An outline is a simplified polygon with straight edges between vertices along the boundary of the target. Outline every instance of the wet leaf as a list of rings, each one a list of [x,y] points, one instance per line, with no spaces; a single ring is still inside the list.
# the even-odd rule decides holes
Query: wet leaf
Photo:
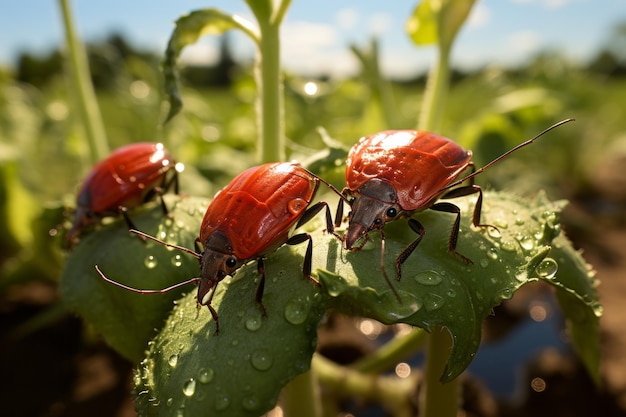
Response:
[[[268,316],[264,318],[254,298],[259,279],[255,262],[251,263],[242,268],[233,279],[227,279],[220,284],[212,303],[220,317],[220,333],[216,336],[214,322],[207,308],[198,308],[193,294],[186,296],[174,310],[165,327],[152,344],[148,355],[139,368],[135,390],[138,395],[137,405],[141,416],[168,416],[182,410],[189,415],[258,416],[274,407],[282,387],[297,375],[309,369],[312,354],[315,350],[317,327],[323,313],[320,289],[302,276],[302,256],[293,253],[293,248],[284,246],[267,259],[265,266],[267,279],[263,299]],[[296,250],[304,249],[304,244]]]
[[[94,327],[115,350],[137,363],[144,355],[148,342],[162,326],[173,306],[173,302],[185,291],[194,293],[194,286],[164,294],[145,295],[128,291],[103,281],[94,269],[96,264],[110,278],[123,284],[142,289],[161,289],[196,276],[198,272],[198,261],[190,255],[169,249],[155,242],[143,242],[136,236],[129,233],[127,225],[121,218],[113,223],[83,237],[69,256],[61,276],[60,289],[63,301],[70,309],[75,311]],[[188,198],[166,195],[166,202],[173,215],[173,219],[166,218],[156,203],[146,210],[135,210],[131,216],[137,227],[144,232],[192,249],[208,202],[204,199]]]
[[[470,363],[480,344],[482,320],[503,300],[510,298],[521,285],[542,279],[569,285],[569,277],[558,282],[550,261],[552,240],[559,235],[558,214],[564,203],[548,201],[542,193],[530,201],[507,194],[485,193],[483,221],[498,227],[477,229],[469,225],[475,199],[468,197],[453,200],[462,208],[462,229],[457,250],[474,260],[470,266],[446,251],[453,218],[451,214],[430,211],[416,215],[426,228],[426,235],[422,243],[404,264],[402,281],[394,283],[402,302],[398,301],[383,278],[379,265],[380,240],[376,235],[360,252],[345,252],[336,238],[321,231],[324,223],[317,218],[305,227],[314,239],[313,262],[314,271],[322,285],[317,287],[302,277],[302,262],[306,245],[284,246],[268,257],[265,264],[267,280],[263,302],[267,310],[267,317],[263,317],[254,300],[259,278],[254,262],[246,265],[232,278],[226,279],[218,288],[213,303],[220,317],[220,334],[215,336],[215,323],[206,308],[197,308],[193,294],[187,295],[174,310],[163,330],[154,341],[136,376],[139,413],[147,416],[168,415],[178,412],[231,416],[260,415],[273,407],[282,387],[294,377],[308,369],[316,342],[316,329],[325,310],[336,309],[348,314],[373,318],[387,324],[406,323],[430,330],[439,325],[450,331],[454,344],[442,381],[448,381],[459,375]],[[388,225],[385,229],[387,239],[386,270],[394,272],[394,258],[415,236],[403,220]],[[598,298],[588,285],[577,281],[583,276],[575,272],[576,293],[590,302],[576,305],[589,311]],[[597,338],[597,333],[587,327],[587,336]],[[578,269],[581,265],[573,263],[571,268]]]
[[[551,251],[551,242],[558,234],[558,214],[564,202],[551,203],[540,193],[532,202],[503,193],[485,193],[482,221],[498,227],[477,229],[470,226],[470,213],[473,206],[473,197],[453,200],[463,209],[461,228],[457,250],[475,262],[470,266],[446,251],[453,215],[425,211],[417,216],[426,228],[426,237],[403,265],[401,282],[394,282],[402,302],[398,302],[383,278],[379,265],[379,239],[367,244],[363,250],[344,254],[345,261],[326,266],[327,271],[320,271],[320,279],[326,292],[334,299],[333,306],[344,313],[367,316],[388,324],[400,322],[431,330],[437,325],[449,329],[454,345],[441,381],[449,381],[458,376],[471,362],[480,344],[482,322],[494,307],[510,297],[524,284],[541,279],[555,282],[554,260],[547,258]],[[385,260],[386,269],[391,274],[395,272],[394,259],[416,236],[407,226],[405,221],[398,221],[385,227],[387,248]],[[592,305],[597,302],[597,294],[580,284],[580,292],[588,301],[585,318],[593,313]],[[588,327],[587,337],[598,337]],[[564,258],[563,262],[572,262],[571,258]]]

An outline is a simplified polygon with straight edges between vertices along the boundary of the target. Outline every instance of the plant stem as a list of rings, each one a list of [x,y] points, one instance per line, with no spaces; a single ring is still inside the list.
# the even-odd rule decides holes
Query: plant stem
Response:
[[[425,370],[425,382],[422,405],[422,417],[454,417],[457,415],[458,391],[458,378],[448,383],[442,384],[439,379],[444,370],[446,362],[449,356],[452,345],[452,339],[447,330],[441,327],[436,327],[429,336],[427,352],[427,360]]]
[[[85,130],[85,134],[89,145],[91,162],[94,163],[102,159],[109,153],[109,149],[104,126],[93,87],[91,83],[89,67],[86,53],[83,45],[79,40],[75,31],[69,3],[70,0],[58,0],[62,13],[65,30],[66,42],[69,54],[72,72],[71,81],[76,92],[77,104],[77,109],[80,115]]]
[[[426,332],[422,329],[414,329],[404,336],[398,336],[379,348],[372,354],[352,364],[349,368],[366,373],[380,373],[390,369],[403,359],[414,354],[423,346],[426,340]]]
[[[448,93],[449,81],[449,48],[445,48],[444,46],[440,46],[436,64],[431,69],[428,78],[424,95],[418,125],[418,129],[436,132],[440,130],[445,106],[445,99]]]
[[[257,70],[256,76],[259,95],[259,106],[257,110],[259,119],[259,142],[258,146],[261,162],[281,161],[285,160],[284,113],[282,94],[283,90],[280,68],[280,51],[279,26],[267,21],[259,21],[261,37],[260,44],[260,66]]]
[[[318,354],[313,354],[312,367],[315,371],[321,384],[336,396],[338,395],[355,396],[365,400],[379,403],[391,410],[391,414],[398,417],[414,415],[410,401],[411,396],[415,391],[418,379],[418,374],[412,375],[407,378],[400,378],[393,376],[383,376],[375,374],[365,374],[343,366],[338,365],[332,361]]]
[[[285,416],[311,417],[319,417],[323,414],[320,407],[319,394],[319,388],[313,370],[310,370],[303,374],[299,375],[291,381],[283,388],[281,405]]]

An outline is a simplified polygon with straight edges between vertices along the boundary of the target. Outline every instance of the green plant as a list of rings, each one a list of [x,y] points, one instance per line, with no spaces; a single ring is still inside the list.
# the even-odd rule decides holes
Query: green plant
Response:
[[[397,283],[400,303],[380,276],[377,256],[371,256],[381,242],[375,238],[360,251],[344,253],[338,240],[322,231],[322,222],[312,222],[305,229],[314,237],[314,268],[322,287],[318,288],[300,276],[305,247],[281,247],[265,261],[268,278],[264,296],[267,318],[253,301],[258,278],[254,265],[247,265],[219,286],[212,303],[220,315],[222,332],[216,336],[209,311],[197,308],[193,291],[178,301],[170,313],[167,305],[176,295],[155,302],[140,294],[128,294],[99,280],[93,267],[96,262],[111,277],[136,287],[167,285],[195,276],[191,264],[169,251],[151,244],[142,245],[126,233],[123,223],[116,222],[87,237],[67,261],[62,281],[63,297],[86,317],[121,352],[137,362],[147,344],[147,356],[139,363],[135,379],[137,407],[141,415],[260,415],[274,406],[282,389],[285,415],[318,415],[315,381],[350,394],[379,401],[397,415],[411,415],[412,407],[407,398],[417,381],[379,376],[385,368],[427,344],[426,391],[422,412],[425,416],[457,415],[457,377],[470,363],[480,344],[482,322],[490,311],[526,283],[543,280],[553,285],[568,320],[575,346],[593,377],[598,380],[598,318],[601,313],[590,269],[560,232],[559,215],[565,202],[551,202],[540,192],[531,201],[504,193],[486,192],[483,220],[499,229],[473,229],[470,223],[473,198],[461,198],[462,219],[459,249],[476,263],[467,266],[445,250],[451,221],[446,214],[425,212],[419,216],[429,234],[409,262],[405,263],[403,280]],[[169,44],[164,67],[171,104],[170,118],[179,110],[181,101],[176,85],[176,60],[182,48],[207,33],[221,33],[230,29],[240,29],[254,41],[259,51],[256,76],[258,95],[260,160],[284,160],[284,114],[279,63],[279,28],[290,2],[250,1],[258,26],[215,9],[199,10],[179,19]],[[449,58],[454,38],[474,2],[425,1],[416,8],[410,31],[420,44],[437,42],[440,53],[438,63],[430,75],[419,123],[419,128],[439,131],[447,92]],[[317,329],[325,313],[333,310],[374,319],[386,324],[406,323],[429,332],[416,329],[389,342],[372,357],[345,368],[315,354]],[[174,221],[160,217],[157,209],[145,211],[137,221],[141,229],[190,248],[206,202],[194,198],[172,197]],[[395,255],[415,237],[401,222],[386,228],[386,252]],[[321,166],[329,155],[325,153],[310,166]],[[393,256],[386,256],[387,269],[393,270]],[[151,340],[155,326],[160,329],[155,339]]]

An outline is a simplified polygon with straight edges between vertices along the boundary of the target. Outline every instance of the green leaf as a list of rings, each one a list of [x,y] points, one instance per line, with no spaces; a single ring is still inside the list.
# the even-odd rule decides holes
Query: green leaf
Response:
[[[469,15],[475,0],[425,0],[418,4],[407,22],[406,27],[407,32],[414,43],[421,46],[426,45],[438,44],[445,49],[449,49],[456,36],[457,33]]]
[[[309,369],[311,358],[315,349],[317,327],[323,313],[320,289],[302,276],[302,256],[298,253],[307,245],[300,245],[295,249],[284,245],[265,261],[265,270],[267,278],[263,299],[268,317],[262,317],[261,310],[254,300],[259,278],[255,262],[244,266],[235,276],[220,283],[212,304],[218,312],[220,321],[220,333],[216,336],[214,323],[207,307],[198,309],[193,293],[184,298],[174,310],[163,330],[154,341],[146,359],[142,362],[136,378],[137,408],[141,416],[169,416],[184,411],[185,415],[259,416],[274,406],[282,386],[299,374]]]
[[[257,44],[259,43],[259,36],[256,29],[251,23],[236,15],[229,15],[217,9],[209,8],[194,11],[181,17],[175,22],[176,26],[168,42],[162,67],[165,81],[165,90],[170,104],[170,108],[165,123],[175,116],[182,107],[182,100],[179,90],[179,76],[177,66],[177,60],[184,47],[196,43],[201,36],[208,35],[220,35],[231,29],[240,29],[246,34]]]
[[[125,220],[119,219],[111,224],[83,237],[68,258],[61,276],[60,289],[63,301],[70,309],[75,311],[94,327],[112,347],[129,359],[139,362],[144,355],[148,342],[162,326],[173,305],[173,301],[181,296],[183,289],[162,294],[147,295],[131,292],[102,280],[95,269],[96,264],[111,279],[132,287],[143,289],[161,289],[198,275],[198,261],[188,254],[172,250],[152,241],[144,242],[129,232]],[[164,216],[159,205],[155,203],[147,210],[135,210],[130,215],[138,228],[146,233],[189,248],[193,247],[208,202],[204,199],[166,195],[166,203],[171,212],[173,219]],[[195,287],[191,286],[187,291],[193,291]]]
[[[552,260],[547,260],[552,239],[558,235],[558,214],[564,202],[551,203],[541,193],[532,201],[501,193],[485,193],[482,221],[498,228],[473,228],[470,224],[474,198],[454,199],[463,212],[457,251],[473,260],[474,265],[468,265],[447,252],[448,235],[453,219],[453,215],[428,211],[417,216],[426,228],[426,236],[416,250],[403,265],[401,282],[394,282],[402,302],[398,303],[382,276],[379,265],[379,239],[374,235],[374,243],[368,243],[363,250],[344,254],[345,260],[326,266],[327,271],[319,271],[319,277],[325,291],[334,298],[333,307],[345,313],[367,316],[388,324],[403,322],[429,330],[439,325],[447,328],[452,335],[453,348],[442,378],[443,382],[453,380],[469,365],[480,344],[482,320],[503,300],[510,298],[521,285],[540,279],[555,280],[548,274]],[[416,236],[407,226],[405,221],[396,221],[385,228],[387,249],[385,259],[386,270],[393,275],[395,258]],[[597,295],[583,288],[579,292],[589,299],[589,306],[597,302]],[[588,337],[598,337],[589,331]],[[572,262],[567,257],[562,262]]]
[[[418,4],[409,18],[406,24],[406,30],[412,40],[416,45],[423,46],[436,44],[438,39],[436,17],[432,7],[431,1],[425,0]]]
[[[596,288],[597,282],[595,278],[595,271],[585,262],[580,253],[573,248],[571,243],[563,235],[554,240],[554,246],[551,255],[558,267],[558,271],[551,283],[555,286],[557,299],[566,316],[568,327],[574,348],[584,363],[589,374],[596,384],[600,386],[600,352],[599,321],[603,308],[599,303]]]
[[[589,302],[576,305],[593,312],[597,297],[591,286],[579,281],[587,276],[587,269],[573,273],[574,279],[560,277],[560,271],[577,270],[584,266],[559,253],[557,263],[570,263],[569,267],[560,267],[555,279],[546,258],[550,253],[552,240],[559,234],[558,215],[564,202],[549,202],[541,192],[532,202],[504,193],[487,192],[484,199],[483,220],[499,228],[473,228],[470,223],[475,197],[467,197],[453,200],[463,210],[458,250],[473,260],[474,265],[468,265],[446,251],[453,218],[451,214],[429,211],[416,215],[426,228],[424,240],[404,264],[402,281],[394,283],[402,302],[398,302],[382,275],[379,264],[380,239],[375,234],[360,252],[345,252],[336,238],[323,232],[321,219],[314,219],[306,228],[313,238],[313,266],[322,287],[317,287],[302,277],[302,263],[306,245],[282,246],[265,261],[266,283],[263,301],[268,316],[264,318],[254,300],[259,278],[254,262],[246,265],[234,277],[224,280],[219,286],[212,304],[220,316],[220,334],[216,336],[213,320],[206,308],[197,309],[194,294],[187,295],[173,311],[162,331],[154,341],[136,376],[137,405],[141,415],[158,416],[179,412],[231,416],[260,415],[273,407],[282,387],[297,375],[308,369],[316,342],[316,329],[325,310],[336,309],[348,314],[370,317],[389,324],[403,322],[429,330],[441,325],[450,331],[454,344],[442,380],[449,381],[457,376],[468,366],[480,344],[482,320],[503,300],[510,298],[521,285],[541,279],[574,286],[574,292]],[[386,225],[386,270],[394,272],[394,257],[416,237],[403,220]],[[597,338],[598,334],[588,330],[587,337]]]

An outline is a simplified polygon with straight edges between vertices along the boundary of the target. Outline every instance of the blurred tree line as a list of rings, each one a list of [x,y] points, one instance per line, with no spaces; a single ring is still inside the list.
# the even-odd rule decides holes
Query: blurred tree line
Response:
[[[88,44],[89,62],[94,85],[99,90],[113,89],[121,72],[133,62],[142,62],[158,70],[160,58],[156,53],[138,49],[128,43],[123,35],[116,33],[101,42]],[[230,87],[239,64],[233,59],[229,35],[220,38],[220,52],[218,61],[213,65],[186,65],[181,72],[181,77],[186,84],[192,87],[207,87],[226,88]],[[606,41],[593,58],[581,68],[595,74],[610,77],[626,77],[626,21],[612,28]],[[20,55],[16,66],[15,79],[42,88],[53,78],[62,74],[63,59],[61,51],[55,50],[44,56],[25,52]],[[457,71],[453,75],[453,81],[461,79],[466,75]],[[422,75],[411,81],[419,82],[424,79]]]

